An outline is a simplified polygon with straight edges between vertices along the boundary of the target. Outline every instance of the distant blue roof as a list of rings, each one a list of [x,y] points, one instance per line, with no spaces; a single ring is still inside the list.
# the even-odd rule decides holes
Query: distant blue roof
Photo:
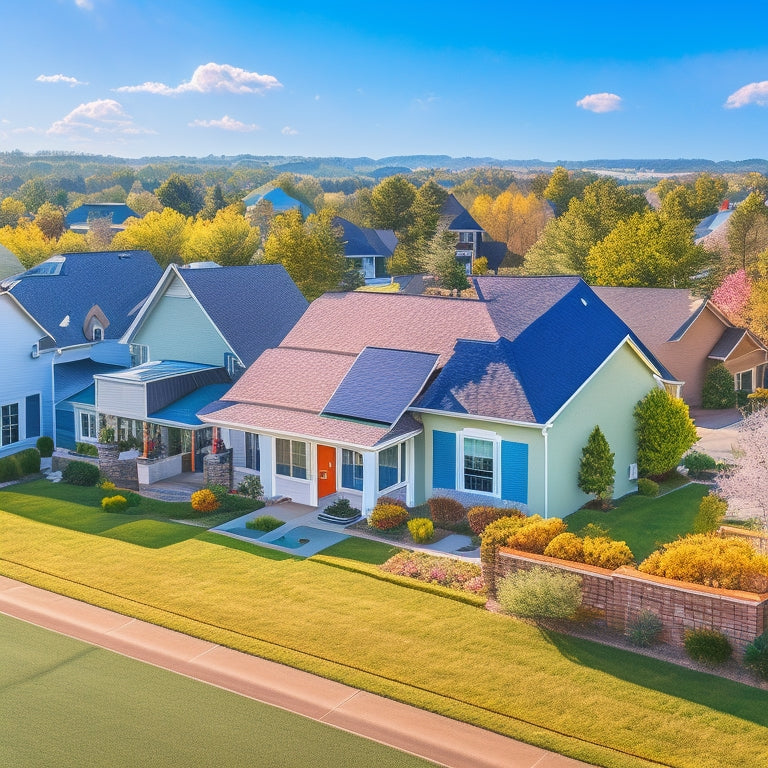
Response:
[[[340,217],[334,217],[332,223],[343,230],[342,238],[344,242],[344,255],[348,257],[378,256],[389,257],[393,254],[394,248],[397,244],[397,238],[391,230],[379,230],[359,227],[351,222]]]
[[[312,208],[304,203],[289,195],[281,188],[270,184],[260,186],[243,198],[243,203],[248,207],[256,205],[260,201],[265,200],[271,203],[275,213],[281,213],[293,209],[298,208],[301,212],[303,216],[307,216],[313,212]]]
[[[67,398],[64,402],[74,404],[95,406],[95,384],[91,384],[91,385]]]
[[[324,408],[322,414],[369,421],[391,425],[395,423],[422,389],[433,371],[439,356],[435,354],[398,350],[366,347],[357,358]]]
[[[483,229],[466,210],[465,210],[450,222],[448,226],[448,231],[483,231]]]
[[[89,219],[96,218],[110,218],[112,225],[122,225],[129,217],[139,217],[139,215],[126,204],[114,203],[90,203],[79,206],[66,215],[65,220],[66,226],[70,228],[87,226]]]
[[[75,253],[56,256],[37,266],[0,284],[0,291],[4,286],[55,340],[58,347],[64,347],[93,342],[85,334],[83,326],[91,309],[97,305],[109,322],[104,332],[104,339],[119,339],[128,328],[140,303],[149,295],[163,272],[148,251],[117,251],[113,252]]]
[[[54,366],[54,399],[57,403],[72,397],[93,383],[93,375],[98,374],[107,374],[121,371],[122,367],[93,362],[89,358],[65,363],[59,363]]]
[[[245,366],[249,366],[265,350],[278,345],[298,321],[308,307],[308,303],[282,265],[252,265],[211,269],[180,269],[179,274]]]
[[[197,417],[196,413],[212,402],[219,400],[231,386],[230,384],[211,384],[198,389],[155,412],[148,415],[148,420],[154,422],[165,422],[192,427],[200,426],[202,423]]]

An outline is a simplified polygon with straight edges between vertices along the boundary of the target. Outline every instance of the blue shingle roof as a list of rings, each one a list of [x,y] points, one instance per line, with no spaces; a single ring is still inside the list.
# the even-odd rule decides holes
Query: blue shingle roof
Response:
[[[211,269],[180,269],[179,274],[245,366],[249,366],[266,349],[278,346],[308,307],[308,303],[282,265],[254,265]]]
[[[466,210],[465,210],[452,220],[448,226],[448,231],[483,231],[483,229]]]
[[[83,325],[90,311],[96,304],[109,322],[104,332],[104,339],[120,339],[134,317],[130,314],[151,292],[163,272],[148,251],[120,251],[115,252],[75,253],[54,257],[4,283],[15,298],[56,341],[57,346],[64,347],[92,342],[84,333]]]
[[[253,206],[263,200],[270,202],[275,213],[281,213],[295,208],[299,209],[303,216],[307,216],[313,212],[311,207],[289,195],[281,188],[270,184],[260,186],[243,198],[243,203],[248,207]]]
[[[67,362],[54,365],[54,399],[57,403],[70,398],[93,383],[93,375],[98,374],[110,374],[121,370],[120,366],[115,366],[94,362],[88,359]]]
[[[148,415],[148,420],[157,423],[169,423],[193,427],[202,425],[196,414],[211,403],[219,400],[230,387],[230,384],[211,384],[196,390],[182,397],[163,408]]]
[[[122,225],[129,217],[138,217],[138,214],[125,204],[113,203],[90,203],[79,206],[66,215],[65,220],[67,227],[83,227],[87,226],[89,218],[111,218],[111,225]]]
[[[342,238],[344,242],[344,254],[348,257],[377,256],[391,257],[397,242],[394,232],[387,230],[376,230],[369,228],[361,228],[349,221],[340,217],[334,217],[332,224],[342,229]]]
[[[422,389],[434,369],[439,355],[419,352],[366,347],[360,354],[341,382],[323,410],[323,415],[340,416],[391,425],[395,423]]]

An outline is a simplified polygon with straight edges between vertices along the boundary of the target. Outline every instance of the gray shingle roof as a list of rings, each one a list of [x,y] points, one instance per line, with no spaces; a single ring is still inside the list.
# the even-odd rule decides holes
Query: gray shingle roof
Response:
[[[724,330],[720,338],[711,351],[708,356],[711,359],[723,361],[728,358],[747,333],[745,329],[733,327]]]

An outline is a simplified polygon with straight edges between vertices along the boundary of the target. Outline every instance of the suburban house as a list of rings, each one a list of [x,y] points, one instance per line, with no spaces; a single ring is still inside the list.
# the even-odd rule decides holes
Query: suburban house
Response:
[[[768,347],[747,329],[736,327],[711,301],[694,295],[688,289],[674,289],[631,287],[593,287],[598,296],[625,321],[662,364],[684,383],[681,395],[690,406],[700,406],[704,381],[707,371],[717,363],[723,363],[733,375],[735,389],[751,392],[768,384]]]
[[[77,253],[58,255],[0,283],[0,321],[7,334],[6,341],[16,361],[0,377],[0,402],[3,424],[2,450],[8,452],[32,445],[40,434],[52,435],[59,446],[74,448],[76,440],[96,438],[96,421],[93,403],[80,402],[77,409],[72,399],[91,384],[94,373],[129,365],[128,348],[118,341],[159,277],[161,270],[150,254],[144,251],[119,252]]]
[[[250,192],[243,200],[247,210],[252,208],[263,202],[269,203],[272,207],[272,211],[276,214],[283,213],[289,210],[295,209],[299,209],[303,216],[305,217],[314,212],[310,206],[289,195],[281,188],[271,183],[267,183]]]
[[[468,274],[472,274],[472,270],[475,260],[483,257],[487,259],[489,269],[496,272],[507,253],[506,245],[487,239],[487,235],[482,228],[453,194],[449,194],[440,209],[439,222],[439,228],[455,233],[458,238],[456,249],[456,258],[464,265]]]
[[[367,284],[386,281],[390,279],[386,262],[393,254],[398,242],[394,231],[359,227],[351,222],[340,217],[335,217],[332,221],[333,225],[341,229],[341,236],[344,247],[344,254],[361,272]]]
[[[184,472],[202,472],[204,456],[213,449],[214,431],[195,414],[220,398],[265,349],[277,346],[306,310],[307,302],[281,265],[264,265],[221,267],[212,263],[199,268],[183,268],[173,264],[168,267],[120,339],[130,352],[130,369],[97,374],[94,378],[95,408],[103,422],[115,429],[115,438],[139,449],[139,483],[148,484]],[[249,439],[242,433],[229,435],[236,465],[243,472],[258,462]]]
[[[66,227],[71,230],[83,234],[87,233],[94,219],[105,219],[109,221],[110,227],[113,232],[125,229],[125,223],[128,218],[140,216],[126,204],[116,203],[88,203],[79,206],[67,214],[65,218]]]
[[[636,452],[633,407],[652,387],[677,384],[620,318],[578,277],[473,278],[478,300],[359,292],[326,294],[315,301],[278,347],[266,350],[223,397],[198,416],[209,425],[218,427],[225,442],[244,431],[260,455],[258,469],[266,494],[321,507],[341,493],[368,514],[380,495],[397,496],[413,506],[434,495],[452,495],[467,503],[515,506],[546,516],[570,514],[588,499],[576,486],[581,450],[596,423],[602,428],[615,454],[616,496],[636,490]]]

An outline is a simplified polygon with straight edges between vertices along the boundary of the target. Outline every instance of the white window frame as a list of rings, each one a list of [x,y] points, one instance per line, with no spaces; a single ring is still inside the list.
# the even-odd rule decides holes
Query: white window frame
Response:
[[[495,498],[501,498],[501,438],[496,432],[468,428],[457,432],[457,454],[456,467],[457,471],[456,488],[464,492]],[[465,452],[464,443],[465,439],[480,440],[492,443],[493,449],[493,468],[492,491],[490,492],[472,489],[465,486]]]
[[[734,376],[734,386],[736,391],[744,390],[742,383],[742,378],[745,374],[749,374],[752,386],[746,391],[750,392],[754,392],[754,387],[756,379],[756,370],[753,368],[737,372]]]
[[[94,443],[98,442],[98,433],[99,431],[97,413],[93,411],[83,410],[76,410],[77,438],[77,442],[89,442]],[[90,430],[90,423],[93,419],[93,436],[84,434],[82,429],[83,421],[83,417],[87,417],[89,421],[89,432]]]
[[[376,458],[376,482],[377,492],[380,494],[404,485],[408,483],[408,460],[409,450],[407,441],[388,446],[388,447],[377,453]],[[391,485],[380,489],[379,484],[380,473],[379,471],[380,465],[380,456],[385,450],[397,449],[397,481]],[[405,446],[405,451],[402,450]]]
[[[280,477],[287,477],[294,481],[303,482],[310,482],[310,445],[305,441],[286,438],[275,438],[274,460],[275,464],[275,474]],[[290,474],[285,474],[278,471],[278,443],[281,441],[289,443],[290,463],[289,470]],[[300,444],[304,445],[304,466],[302,467],[294,463],[294,444]],[[305,473],[304,477],[294,475],[294,470],[298,467],[303,469]]]
[[[21,427],[23,410],[21,403],[18,401],[7,403],[0,405],[0,445],[4,446],[13,445],[22,442],[23,439]],[[14,405],[16,408],[15,420],[16,434],[16,440],[5,440],[5,414],[2,412],[7,408],[11,409]],[[10,428],[12,428],[12,414],[9,412],[9,419],[11,419]]]
[[[150,361],[148,345],[133,343],[129,345],[129,351],[131,358],[131,368]],[[138,358],[138,363],[133,361]]]

